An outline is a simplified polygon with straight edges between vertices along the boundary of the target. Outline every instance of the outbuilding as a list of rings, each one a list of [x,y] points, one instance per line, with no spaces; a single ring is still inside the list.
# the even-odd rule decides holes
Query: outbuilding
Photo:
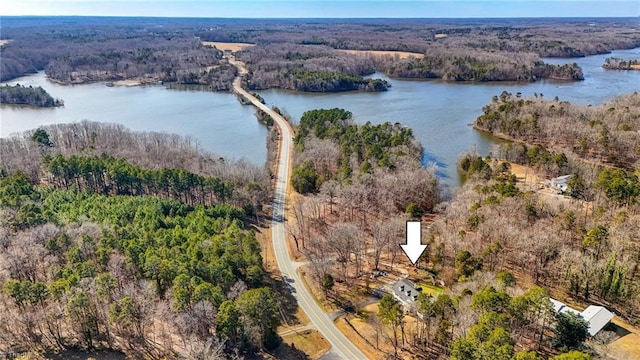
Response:
[[[614,316],[615,315],[605,308],[605,307],[593,305],[588,306],[584,311],[580,312],[555,299],[550,298],[550,301],[555,313],[571,313],[585,320],[589,326],[588,331],[589,335],[593,337],[594,336],[610,323]]]

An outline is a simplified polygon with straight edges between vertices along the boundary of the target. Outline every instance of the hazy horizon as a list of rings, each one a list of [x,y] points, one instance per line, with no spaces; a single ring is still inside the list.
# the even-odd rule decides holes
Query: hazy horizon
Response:
[[[5,5],[0,16],[112,16],[157,17],[218,18],[406,18],[541,18],[620,17],[640,17],[640,0],[595,1],[583,0],[548,1],[496,0],[383,1],[379,0],[369,1],[358,0],[334,1],[305,0],[301,1],[269,0],[234,1],[230,0],[194,0],[188,1],[166,0],[138,0],[134,1],[116,0],[111,1],[97,0],[25,0]]]

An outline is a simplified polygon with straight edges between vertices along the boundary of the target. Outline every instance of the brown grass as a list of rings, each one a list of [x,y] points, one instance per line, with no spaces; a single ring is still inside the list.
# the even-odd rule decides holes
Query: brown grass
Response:
[[[634,64],[629,66],[631,67],[631,68],[636,70],[640,70],[640,64]]]
[[[255,227],[254,229],[256,232],[256,238],[260,245],[261,249],[261,253],[263,260],[263,264],[266,271],[272,274],[272,276],[279,276],[280,274],[279,270],[275,256],[272,241],[272,231],[270,227]],[[269,221],[268,219],[264,221]]]
[[[627,323],[618,317],[614,317],[613,323],[620,327],[621,327],[630,332],[631,333],[625,335],[609,344],[607,347],[606,352],[610,358],[621,359],[640,359],[640,337],[638,329]]]
[[[375,344],[375,331],[368,325],[360,320],[353,318],[349,320],[358,333],[346,322],[344,317],[339,317],[335,322],[337,328],[359,349],[367,356],[367,358],[372,360],[377,359],[385,359],[385,354],[381,351],[376,349],[363,339],[362,336],[363,336],[370,341]],[[387,344],[387,340],[380,338],[379,344],[383,346]],[[390,353],[393,353],[392,348]]]
[[[228,50],[232,52],[236,52],[242,50],[247,47],[253,46],[256,44],[244,43],[240,43],[218,42],[212,42],[204,41],[201,43],[205,46],[211,46],[223,51]]]
[[[364,320],[350,315],[348,324],[343,316],[336,320],[336,326],[366,355],[368,359],[384,359],[394,352],[392,341],[393,335],[391,329],[387,326],[382,326],[378,339],[378,343],[379,349],[376,349],[376,332],[375,328]],[[405,316],[405,329],[408,334],[415,328],[417,320],[410,316]],[[370,317],[377,313],[378,309],[378,303],[376,302],[363,308],[361,312],[368,313]],[[409,354],[399,349],[398,357],[406,359],[413,357]],[[398,332],[399,342],[401,341],[400,336]]]
[[[301,332],[285,335],[282,337],[283,343],[290,346],[282,346],[276,350],[276,357],[282,359],[292,358],[292,348],[302,351],[312,359],[318,359],[328,351],[331,347],[327,340],[316,330],[306,330]]]
[[[386,51],[364,50],[337,50],[339,51],[349,53],[349,54],[365,56],[367,55],[380,56],[387,56],[389,55],[394,56],[398,55],[400,59],[405,59],[410,57],[421,58],[425,55],[424,54],[418,53],[398,51]]]
[[[440,39],[445,38],[449,35],[443,33],[440,33],[436,34],[433,36],[437,39]]]

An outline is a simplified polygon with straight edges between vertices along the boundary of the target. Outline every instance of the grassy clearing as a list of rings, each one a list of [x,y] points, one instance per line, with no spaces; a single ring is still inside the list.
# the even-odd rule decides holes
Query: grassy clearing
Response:
[[[224,51],[228,50],[232,52],[236,52],[242,50],[247,47],[253,46],[256,44],[244,43],[239,43],[217,42],[212,42],[204,41],[201,43],[205,46],[210,46],[215,47],[220,50]]]
[[[389,55],[393,56],[397,55],[401,59],[405,59],[410,57],[421,58],[425,55],[424,54],[418,53],[398,51],[385,51],[363,50],[337,50],[343,52],[355,55],[360,55],[364,56],[368,55],[381,56],[385,56]]]
[[[275,355],[280,359],[284,359],[295,358],[295,351],[301,351],[308,355],[312,359],[318,359],[329,350],[331,346],[325,338],[316,330],[306,330],[301,332],[290,334],[283,336],[283,342],[286,346],[280,346],[276,351]]]
[[[618,317],[613,319],[613,323],[619,327],[621,337],[606,346],[606,352],[610,358],[621,359],[640,359],[640,339],[639,330]]]
[[[445,38],[449,35],[443,33],[440,33],[436,34],[433,36],[437,39],[440,39]]]
[[[433,297],[437,297],[442,294],[444,293],[444,289],[440,287],[435,286],[422,282],[421,282],[417,284],[417,286],[422,288],[422,293],[429,295]]]

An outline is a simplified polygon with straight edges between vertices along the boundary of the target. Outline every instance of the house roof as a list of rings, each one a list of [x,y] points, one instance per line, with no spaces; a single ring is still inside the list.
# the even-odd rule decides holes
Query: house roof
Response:
[[[601,306],[589,305],[581,314],[582,318],[589,323],[589,333],[592,337],[601,330],[611,321],[614,316],[614,314],[609,311],[605,308]]]
[[[606,326],[611,321],[614,316],[615,315],[602,306],[589,305],[584,311],[580,312],[555,299],[549,298],[555,312],[572,313],[585,320],[589,326],[588,332],[590,336],[594,336]]]
[[[402,302],[406,304],[410,304],[415,302],[414,297],[420,293],[421,289],[417,290],[414,283],[406,279],[400,279],[394,283],[392,287],[394,295],[397,298]]]
[[[569,312],[574,314],[575,315],[580,315],[580,312],[576,310],[557,300],[550,298],[550,300],[555,312],[567,313]]]
[[[555,184],[564,184],[568,182],[568,180],[573,176],[571,175],[565,175],[557,177],[551,179],[551,182]]]

